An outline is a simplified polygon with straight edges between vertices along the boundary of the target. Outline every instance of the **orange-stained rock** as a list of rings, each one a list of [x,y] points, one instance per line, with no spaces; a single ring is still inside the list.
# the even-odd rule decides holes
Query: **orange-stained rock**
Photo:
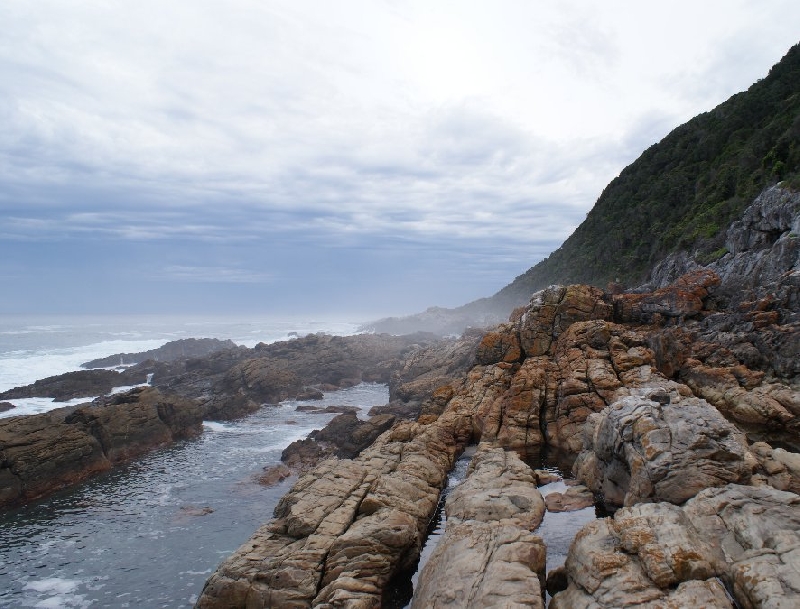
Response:
[[[511,363],[519,361],[522,355],[519,338],[516,326],[511,324],[507,324],[494,331],[490,331],[485,334],[478,346],[476,354],[476,363],[480,365],[485,365],[500,362],[506,362]]]

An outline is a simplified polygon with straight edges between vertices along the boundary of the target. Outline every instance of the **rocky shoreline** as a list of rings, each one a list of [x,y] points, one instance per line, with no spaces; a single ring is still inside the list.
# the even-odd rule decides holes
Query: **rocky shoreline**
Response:
[[[554,286],[535,295],[528,307],[514,312],[510,321],[458,346],[474,358],[465,375],[443,384],[416,382],[409,373],[405,386],[426,387],[417,421],[399,421],[356,457],[325,460],[302,476],[277,508],[274,516],[210,577],[197,607],[380,607],[389,581],[415,563],[447,471],[467,444],[480,443],[467,480],[447,500],[448,523],[443,539],[420,576],[412,606],[544,606],[545,581],[552,596],[550,607],[748,607],[789,606],[799,602],[800,497],[790,491],[797,488],[800,459],[796,434],[800,407],[796,370],[798,246],[792,232],[797,220],[798,196],[793,194],[794,216],[768,239],[754,239],[731,258],[770,259],[775,266],[774,281],[754,282],[748,294],[731,289],[713,268],[698,269],[650,292],[617,293],[588,286]],[[535,532],[545,508],[534,472],[518,458],[537,453],[545,445],[576,456],[575,474],[614,515],[587,524],[575,539],[564,567],[545,574],[545,545]],[[753,440],[777,437],[784,447]],[[425,366],[415,367],[416,378],[425,378]]]
[[[431,343],[431,337],[420,335],[397,337],[385,335],[363,335],[340,337],[315,334],[282,343],[216,350],[200,358],[174,358],[163,361],[146,360],[122,371],[102,369],[71,372],[4,392],[3,399],[26,397],[49,397],[65,400],[92,394],[105,394],[117,386],[150,384],[81,404],[40,414],[0,419],[0,508],[21,505],[78,482],[171,442],[200,434],[203,420],[230,420],[252,413],[262,406],[290,398],[307,397],[320,391],[349,387],[364,381],[388,383],[392,374],[399,371],[406,353]],[[367,434],[361,443],[375,436]]]
[[[448,496],[446,533],[420,576],[413,607],[515,606],[544,607],[546,589],[553,595],[549,607],[776,607],[800,604],[800,400],[800,194],[776,188],[765,192],[729,232],[728,254],[712,265],[659,271],[653,286],[627,292],[583,285],[553,286],[535,294],[528,305],[513,312],[508,322],[486,331],[468,331],[458,340],[377,335],[341,338],[315,335],[283,343],[217,352],[201,358],[139,364],[128,371],[152,376],[153,387],[112,399],[161,404],[160,400],[185,400],[204,417],[241,416],[265,403],[367,380],[389,384],[391,402],[367,423],[343,413],[323,430],[284,453],[288,465],[301,474],[268,521],[209,577],[197,607],[380,607],[391,581],[415,568],[449,471],[467,445],[478,445],[465,481]],[[590,522],[577,534],[563,568],[546,573],[546,545],[535,532],[545,513],[584,505],[589,493],[613,515]],[[30,425],[54,424],[95,439],[108,463],[133,456],[139,444],[120,449],[106,421],[118,419],[109,402],[64,410]],[[546,502],[537,488],[546,482],[524,461],[547,447],[574,458],[574,475],[584,484]],[[8,443],[23,433],[1,425],[24,425],[20,417],[0,425],[0,489],[18,480],[17,473],[37,455]],[[170,431],[169,412],[176,429],[194,430],[191,415],[176,421],[177,408],[155,408],[159,419]],[[77,458],[106,466],[96,454],[76,447]],[[152,434],[168,442],[165,431]]]

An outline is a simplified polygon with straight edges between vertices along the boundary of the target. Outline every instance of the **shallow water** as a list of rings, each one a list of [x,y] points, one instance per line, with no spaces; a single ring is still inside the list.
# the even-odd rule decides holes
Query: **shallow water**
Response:
[[[260,487],[254,480],[264,467],[278,463],[283,447],[325,425],[334,415],[296,412],[297,405],[354,405],[365,411],[388,402],[388,390],[384,385],[366,384],[326,394],[323,401],[285,403],[264,408],[239,422],[206,422],[202,436],[166,448],[25,508],[0,515],[0,607],[192,607],[211,571],[270,517],[277,502],[293,483],[293,478],[271,488]]]

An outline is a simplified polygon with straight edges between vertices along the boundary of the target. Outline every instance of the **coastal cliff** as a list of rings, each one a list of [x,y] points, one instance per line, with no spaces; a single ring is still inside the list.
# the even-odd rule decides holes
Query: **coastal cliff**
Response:
[[[446,533],[419,579],[412,606],[544,606],[545,582],[553,579],[551,607],[685,606],[732,607],[758,607],[800,602],[800,581],[793,553],[800,536],[800,455],[796,432],[800,423],[797,359],[799,254],[792,231],[800,216],[797,192],[779,189],[765,192],[742,217],[753,232],[727,260],[708,268],[695,268],[669,285],[619,294],[587,285],[553,286],[534,294],[528,305],[471,343],[472,362],[462,377],[432,388],[416,421],[399,421],[356,457],[327,459],[300,477],[268,522],[209,578],[197,607],[381,607],[390,580],[414,567],[448,471],[466,445],[479,444],[464,486],[448,497]],[[545,505],[537,488],[542,482],[524,459],[552,449],[574,460],[574,474],[614,516],[595,521],[579,532],[559,578],[545,572],[546,545],[536,533]],[[731,283],[742,279],[724,265],[745,265],[744,259],[759,260],[773,270],[746,293]],[[779,231],[752,218],[764,216],[766,198],[791,211]],[[414,374],[425,377],[425,366],[417,366]]]

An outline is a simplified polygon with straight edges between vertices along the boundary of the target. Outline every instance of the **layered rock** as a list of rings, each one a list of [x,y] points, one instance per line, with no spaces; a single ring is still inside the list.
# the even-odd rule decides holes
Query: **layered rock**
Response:
[[[375,443],[356,458],[327,460],[302,477],[276,507],[274,519],[259,529],[254,536],[221,565],[208,581],[197,603],[197,607],[270,606],[292,607],[325,606],[378,607],[386,583],[398,572],[409,569],[417,560],[426,528],[436,508],[439,494],[462,442],[463,430],[443,419],[435,425],[423,426],[409,422],[400,423],[379,437]]]
[[[82,480],[168,443],[201,433],[202,411],[194,402],[177,396],[164,394],[152,388],[139,388],[100,402],[54,410],[43,414],[0,419],[0,507],[21,504]]]
[[[543,591],[545,559],[545,546],[541,539],[531,532],[542,521],[545,503],[536,487],[536,479],[531,469],[514,454],[482,444],[471,461],[467,478],[448,497],[446,504],[447,526],[444,534],[419,577],[419,584],[414,594],[412,607],[476,607],[509,606],[543,607]]]
[[[796,555],[800,544],[800,496],[766,487],[730,485],[703,490],[681,507],[665,503],[638,505],[621,509],[612,517],[591,522],[576,536],[566,563],[568,588],[555,595],[550,605],[552,609],[591,607],[726,607],[791,607],[800,603],[800,571]],[[739,604],[734,605],[728,594]]]

